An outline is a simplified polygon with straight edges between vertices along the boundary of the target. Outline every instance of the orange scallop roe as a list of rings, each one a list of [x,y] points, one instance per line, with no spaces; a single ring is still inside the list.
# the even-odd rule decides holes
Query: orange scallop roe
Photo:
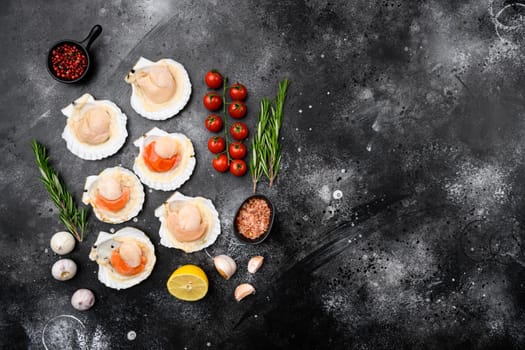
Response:
[[[125,207],[130,197],[130,191],[129,187],[123,187],[122,191],[122,195],[118,198],[114,200],[109,200],[105,198],[99,193],[96,194],[95,201],[95,207],[105,209],[114,212],[118,211]]]
[[[156,142],[152,140],[152,142],[145,146],[143,153],[143,158],[145,163],[150,170],[157,172],[165,172],[170,170],[176,166],[181,159],[180,155],[176,154],[169,158],[163,158],[155,152],[154,147]]]
[[[113,251],[111,258],[111,264],[117,273],[126,276],[132,276],[137,274],[143,271],[147,262],[146,256],[142,255],[141,257],[141,261],[139,265],[135,267],[131,267],[123,260],[121,256],[118,248]]]

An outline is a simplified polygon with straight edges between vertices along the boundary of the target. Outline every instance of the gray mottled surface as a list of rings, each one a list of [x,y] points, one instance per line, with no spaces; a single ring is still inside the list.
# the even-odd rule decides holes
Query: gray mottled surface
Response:
[[[0,345],[4,348],[42,348],[41,337],[46,323],[57,348],[80,347],[92,349],[312,348],[377,349],[524,348],[524,205],[525,99],[523,23],[524,5],[509,6],[509,1],[320,1],[272,2],[96,1],[65,4],[59,1],[4,1],[0,13],[0,78],[1,200],[0,207]],[[52,280],[49,267],[58,259],[48,248],[50,236],[62,228],[38,175],[28,143],[34,138],[44,143],[69,187],[79,196],[85,176],[118,164],[131,168],[136,151],[130,142],[154,126],[185,133],[194,141],[198,161],[193,177],[180,189],[184,194],[211,197],[220,213],[223,233],[209,251],[212,255],[227,253],[236,259],[241,269],[229,282],[219,278],[205,252],[186,254],[160,246],[153,211],[169,194],[157,191],[148,192],[144,210],[133,225],[147,232],[156,245],[158,262],[150,279],[127,291],[111,291],[96,280],[96,266],[86,257],[98,231],[112,228],[91,216],[88,237],[70,256],[80,264],[79,274],[67,283]],[[248,123],[253,129],[259,98],[274,95],[278,81],[287,76],[291,81],[283,128],[284,158],[278,184],[273,188],[262,182],[259,191],[273,199],[279,215],[273,234],[262,246],[240,246],[230,230],[235,209],[251,191],[249,178],[236,179],[213,172],[205,143],[209,135],[203,128],[203,74],[213,66],[250,89]],[[66,121],[59,110],[84,92],[116,102],[128,116],[129,139],[119,154],[100,162],[83,161],[68,152],[60,135]],[[129,105],[130,89],[122,79],[140,55],[153,59],[172,57],[186,66],[194,86],[192,100],[179,116],[164,122],[152,122],[138,116]],[[105,28],[92,50],[97,65],[90,81],[72,87],[55,83],[44,69],[45,54],[52,42],[66,37],[81,39],[96,22]],[[164,288],[167,278],[178,265],[194,262],[204,268],[210,279],[210,292],[201,303],[183,303],[171,297]],[[79,286],[93,289],[98,302],[90,312],[78,313],[69,306],[70,295]],[[258,293],[238,304],[231,297],[236,284],[247,281],[255,285]],[[248,259],[258,253],[268,258],[262,270],[252,277],[244,270]],[[49,323],[55,316],[66,314],[79,319],[63,318]],[[128,331],[136,331],[136,340],[127,340]],[[343,191],[340,200],[332,197],[335,190]]]

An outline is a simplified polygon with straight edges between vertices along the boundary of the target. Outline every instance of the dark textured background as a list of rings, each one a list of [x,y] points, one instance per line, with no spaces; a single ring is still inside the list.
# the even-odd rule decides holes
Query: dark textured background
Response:
[[[525,5],[506,7],[511,1],[236,1],[97,1],[81,2],[43,1],[3,1],[0,11],[0,138],[1,142],[0,195],[0,347],[42,349],[42,329],[55,315],[75,315],[85,327],[70,318],[60,319],[65,331],[49,334],[57,348],[114,349],[235,349],[239,348],[350,349],[525,349],[524,224],[525,81],[523,72],[525,31],[521,19]],[[99,231],[112,228],[91,216],[88,237],[70,256],[79,264],[79,274],[69,282],[54,281],[49,270],[58,257],[49,250],[50,235],[63,228],[38,176],[29,144],[34,137],[47,146],[54,164],[72,190],[79,196],[86,176],[118,164],[131,168],[136,151],[131,142],[153,126],[188,134],[196,148],[197,166],[191,180],[180,189],[184,194],[212,198],[221,216],[223,233],[209,251],[213,255],[224,253],[233,256],[241,268],[229,282],[219,277],[204,251],[188,255],[159,245],[158,222],[152,212],[170,193],[148,192],[144,210],[131,225],[145,230],[157,247],[157,264],[151,278],[125,292],[105,288],[96,278],[97,266],[86,257]],[[212,67],[249,86],[248,123],[253,129],[260,97],[275,95],[278,81],[287,76],[291,81],[282,133],[284,152],[282,171],[274,189],[261,182],[259,191],[274,200],[278,213],[277,224],[270,238],[260,246],[240,246],[230,230],[234,211],[251,190],[249,178],[237,179],[211,171],[201,98],[206,90],[201,77]],[[128,116],[129,138],[121,152],[103,161],[83,161],[68,152],[60,136],[66,120],[59,110],[85,92],[116,102]],[[186,66],[194,87],[191,101],[179,116],[164,122],[152,122],[137,115],[129,105],[130,88],[122,79],[140,55],[154,60],[169,56]],[[53,42],[63,38],[82,39],[96,22],[105,29],[91,50],[97,65],[90,80],[71,87],[50,79],[44,65],[46,52]],[[172,298],[165,289],[166,279],[177,266],[188,263],[202,265],[210,279],[210,292],[201,303],[185,303]],[[98,302],[89,312],[76,312],[68,302],[73,291],[81,286],[94,290]],[[247,281],[254,284],[258,293],[237,304],[232,295],[236,284]],[[253,277],[244,270],[248,259],[257,253],[266,256],[266,265]],[[334,200],[333,191],[342,190],[343,198]],[[131,329],[138,335],[134,341],[126,339]]]

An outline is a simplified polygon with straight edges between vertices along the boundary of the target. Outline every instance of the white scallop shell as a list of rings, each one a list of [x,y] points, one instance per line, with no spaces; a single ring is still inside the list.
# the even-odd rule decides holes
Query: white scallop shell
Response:
[[[179,192],[176,192],[171,196],[159,207],[155,211],[155,216],[159,218],[161,225],[159,231],[160,239],[161,237],[160,244],[169,248],[176,248],[182,250],[187,253],[189,253],[201,250],[213,244],[221,233],[221,229],[219,215],[211,200],[201,197],[191,197],[183,195]],[[192,201],[199,200],[210,212],[211,220],[208,224],[207,232],[199,240],[192,242],[181,242],[171,237],[167,225],[167,210],[166,205],[175,200]]]
[[[117,273],[109,266],[99,265],[98,278],[107,287],[119,290],[122,289],[126,289],[138,284],[149,277],[153,269],[156,262],[155,251],[154,247],[149,238],[142,231],[132,227],[125,227],[112,234],[101,231],[100,232],[96,241],[94,244],[99,245],[107,240],[123,237],[132,238],[144,244],[149,249],[148,260],[144,269],[141,273],[135,276],[122,276]]]
[[[82,200],[84,204],[91,204],[96,217],[101,221],[113,224],[123,223],[137,216],[142,209],[145,197],[144,190],[142,184],[135,174],[129,170],[119,166],[111,168],[107,168],[98,175],[90,176],[86,178]],[[98,179],[99,177],[112,172],[119,172],[126,176],[133,181],[134,186],[131,190],[129,203],[120,211],[115,213],[102,209],[96,208],[91,202],[91,189]],[[126,210],[122,212],[125,208]]]
[[[133,66],[133,70],[138,70],[158,63],[162,61],[171,65],[182,74],[182,81],[177,81],[177,86],[184,89],[180,99],[173,99],[164,109],[156,111],[149,111],[145,108],[141,99],[137,94],[136,87],[132,83],[132,93],[130,101],[132,107],[137,113],[146,118],[152,120],[166,120],[178,114],[183,109],[190,99],[192,88],[191,82],[188,74],[183,65],[172,59],[162,59],[156,62],[151,61],[143,57],[140,57],[136,64]]]
[[[168,191],[172,191],[177,189],[185,183],[191,176],[196,164],[196,160],[193,145],[190,139],[182,133],[168,133],[160,129],[155,127],[134,142],[134,146],[139,147],[139,153],[134,162],[133,170],[144,184],[156,190]],[[144,145],[145,139],[151,136],[170,136],[176,139],[183,145],[184,153],[178,166],[171,170],[163,173],[158,173],[150,170],[145,164],[142,159]],[[181,172],[180,166],[184,166]]]
[[[91,94],[84,94],[73,103],[62,109],[61,111],[68,119],[74,114],[75,108],[75,104],[83,103],[90,104],[103,104],[115,112],[116,118],[114,122],[116,132],[104,143],[97,145],[92,145],[81,142],[76,136],[74,132],[67,122],[61,137],[66,141],[66,146],[70,151],[81,159],[90,160],[97,160],[105,158],[117,153],[124,144],[128,135],[126,127],[127,117],[116,104],[108,100],[95,100]]]

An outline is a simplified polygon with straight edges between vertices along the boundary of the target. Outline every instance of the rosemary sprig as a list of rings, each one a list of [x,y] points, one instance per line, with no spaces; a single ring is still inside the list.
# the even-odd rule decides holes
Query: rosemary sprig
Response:
[[[270,126],[270,131],[268,139],[269,151],[268,160],[269,166],[268,177],[270,182],[269,185],[272,186],[279,171],[281,159],[281,146],[279,142],[280,128],[281,128],[284,110],[284,105],[289,84],[289,79],[285,79],[279,83],[279,88],[278,93],[274,101],[274,106],[271,111],[272,118],[272,122]]]
[[[269,180],[270,187],[272,186],[277,176],[280,167],[281,157],[281,146],[279,142],[280,129],[282,124],[284,104],[289,83],[288,79],[285,79],[279,83],[279,88],[278,93],[275,98],[271,110],[271,116],[265,134],[265,143],[268,151],[267,160],[268,167],[265,173]]]
[[[264,144],[265,144],[264,133],[270,114],[270,100],[263,98],[260,103],[260,111],[256,128],[256,133],[252,139],[251,146],[252,153],[250,159],[249,165],[253,186],[253,193],[255,193],[257,184],[263,173],[267,173],[267,153]]]
[[[46,148],[35,140],[31,144],[36,163],[38,166],[41,174],[40,178],[51,198],[59,210],[59,215],[60,221],[64,224],[66,228],[79,242],[83,241],[85,233],[87,229],[87,212],[85,208],[79,209],[76,205],[73,196],[67,190],[64,183],[59,177],[56,171],[50,166]]]
[[[263,172],[269,180],[270,188],[273,184],[279,171],[281,160],[281,146],[279,142],[280,129],[282,124],[285,98],[289,84],[288,79],[284,79],[279,85],[279,90],[273,102],[273,106],[270,107],[270,100],[262,98],[261,103],[261,108],[258,121],[256,134],[252,141],[252,154],[250,160],[250,172],[252,177],[253,189],[255,194],[257,184]]]

